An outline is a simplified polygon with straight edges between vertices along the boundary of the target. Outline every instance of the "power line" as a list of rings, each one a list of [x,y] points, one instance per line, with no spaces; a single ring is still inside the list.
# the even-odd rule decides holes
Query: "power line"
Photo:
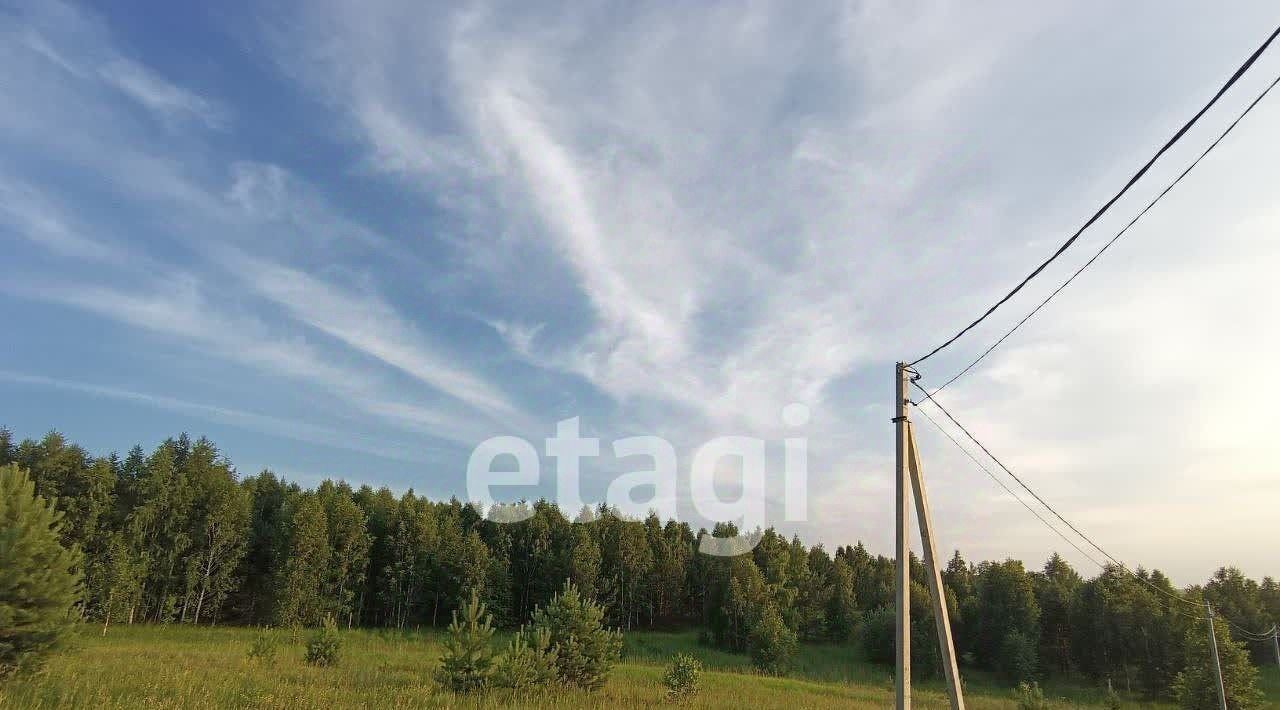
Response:
[[[1168,594],[1168,592],[1142,578],[1088,537],[1050,505],[1015,474],[983,444],[972,435],[955,417],[924,389],[914,382],[912,384],[922,391],[928,400],[940,411],[962,432],[1008,475],[1050,512],[1077,535],[1114,564],[1140,580],[1148,584],[1162,593]],[[1193,604],[1187,600],[1175,596],[1178,600]]]
[[[1273,80],[1201,154],[1122,229],[1108,241],[1087,261],[1031,311],[963,369],[934,390],[931,394],[936,394],[969,372],[1024,324],[1033,317],[1124,235],[1228,136],[1242,120],[1280,81],[1279,76]]]
[[[1183,136],[1255,62],[1280,33],[1280,26],[1259,46],[1202,108],[1173,135],[1129,180],[1125,185],[1100,208],[1069,238],[1050,256],[1010,291],[980,316],[949,339],[923,356],[908,364],[915,365],[926,360],[953,343],[988,317],[1016,294],[1071,246],[1087,228],[1095,222],[1147,172],[1161,156],[1180,140]]]
[[[926,390],[913,380],[912,385],[919,389],[934,406],[941,412],[962,432],[1008,475],[1058,519],[1092,547],[1117,566],[1125,567],[1120,561],[1110,554],[1082,532],[1042,498],[1014,473],[966,428]]]
[[[1048,521],[1035,509],[1000,479],[988,468],[968,449],[924,411],[917,408],[918,412],[924,417],[971,460],[974,464],[1047,527],[1075,549],[1084,557],[1099,567],[1105,569],[1106,565],[1092,556]]]
[[[1039,503],[1072,531],[1120,569],[1152,589],[1169,598],[1199,609],[1199,605],[1177,594],[1164,589],[1135,572],[1092,540],[1051,506],[998,458],[983,444],[925,389],[912,379],[911,384],[922,392],[927,400],[936,407],[971,441]],[[1224,616],[1224,621],[1246,634],[1263,636],[1259,632],[1251,631],[1233,622]],[[1062,535],[1054,526],[1048,526],[1060,535]],[[918,403],[912,402],[923,415]],[[1087,555],[1096,564],[1097,560]]]
[[[1043,524],[1083,556],[1103,571],[1108,570],[1108,564],[1099,561],[1083,549],[1079,545],[1046,519],[986,466],[966,447],[959,442],[956,438],[923,410],[917,406],[917,411],[975,464],[981,470]],[[1202,617],[1187,612],[1166,602],[1169,612],[1199,621]],[[1121,565],[1118,569],[1122,569],[1142,581],[1142,578]],[[1173,596],[1179,601],[1186,601],[1180,597]],[[1158,586],[1151,585],[1158,590]]]
[[[1237,624],[1219,613],[1218,616],[1222,618],[1227,622],[1229,626],[1239,631],[1241,636],[1250,641],[1263,641],[1270,640],[1274,632],[1274,628],[1262,633],[1251,631]]]

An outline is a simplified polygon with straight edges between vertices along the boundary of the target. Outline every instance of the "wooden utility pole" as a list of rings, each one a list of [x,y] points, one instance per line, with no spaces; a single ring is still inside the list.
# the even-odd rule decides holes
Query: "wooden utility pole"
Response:
[[[923,547],[924,558],[942,664],[947,684],[951,710],[964,710],[965,706],[955,654],[950,622],[933,533],[932,521],[913,427],[908,422],[908,434],[910,453],[910,472],[915,495],[917,516]]]
[[[1212,606],[1206,601],[1207,620],[1210,645],[1217,686],[1217,691],[1221,710],[1228,710],[1226,700],[1225,689],[1219,657],[1213,620],[1214,616]]]
[[[896,438],[896,616],[896,667],[895,686],[897,710],[909,710],[911,706],[911,689],[909,523],[912,491],[923,545],[923,554],[944,673],[947,684],[951,710],[964,710],[965,706],[937,553],[930,508],[923,478],[923,472],[912,426],[908,418],[908,390],[911,372],[905,364],[899,362],[896,367],[896,414],[894,418]]]
[[[908,479],[909,453],[907,418],[909,375],[906,364],[899,362],[896,366],[895,382],[896,406],[894,419],[896,442],[896,504],[895,509],[896,529],[896,610],[895,633],[896,655],[895,684],[896,710],[911,710],[911,683],[909,541],[908,528],[910,513],[910,483]]]

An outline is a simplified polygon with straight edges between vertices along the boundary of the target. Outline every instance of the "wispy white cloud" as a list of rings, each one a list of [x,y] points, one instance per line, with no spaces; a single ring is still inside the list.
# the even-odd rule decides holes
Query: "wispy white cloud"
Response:
[[[123,388],[32,374],[0,370],[0,380],[25,385],[69,391],[131,402],[150,407],[195,416],[206,420],[219,422],[256,432],[266,433],[312,444],[348,450],[409,463],[422,463],[426,449],[414,449],[380,440],[365,441],[348,431],[341,431],[293,420],[227,407],[190,401]]]
[[[546,323],[538,323],[532,325],[502,320],[486,320],[494,330],[508,345],[516,353],[526,358],[533,358],[534,340],[545,327]]]
[[[390,305],[373,295],[351,293],[294,269],[253,259],[242,254],[223,252],[230,267],[242,276],[249,285],[261,294],[284,307],[299,320],[363,352],[405,372],[424,383],[484,412],[501,415],[514,414],[515,408],[497,388],[455,364],[457,357],[444,354],[426,340],[414,325],[403,319]]]
[[[336,363],[302,336],[282,337],[278,331],[252,315],[227,313],[212,306],[204,294],[201,280],[189,275],[156,285],[150,293],[65,283],[9,280],[2,288],[17,295],[75,307],[137,328],[165,336],[206,356],[210,355],[272,374],[316,385],[401,430],[422,433],[469,447],[490,435],[493,427],[457,411],[439,410],[432,405],[395,396],[389,384],[374,372]],[[427,423],[439,425],[428,429]]]
[[[152,70],[131,60],[116,58],[99,67],[98,72],[102,79],[166,121],[178,121],[195,120],[210,128],[223,128],[229,120],[229,114],[225,108],[193,92],[168,81]]]
[[[68,224],[63,210],[52,205],[48,197],[32,186],[0,176],[0,223],[8,224],[11,232],[53,251],[61,255],[97,261],[116,261],[116,252],[98,241],[84,236],[80,229]]]

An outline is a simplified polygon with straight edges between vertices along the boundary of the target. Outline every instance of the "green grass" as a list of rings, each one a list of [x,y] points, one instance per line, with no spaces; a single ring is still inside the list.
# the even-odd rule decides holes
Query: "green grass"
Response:
[[[249,629],[172,627],[115,627],[105,639],[87,626],[72,648],[51,660],[39,676],[14,680],[0,688],[0,708],[426,708],[571,707],[592,708],[649,707],[663,703],[662,675],[672,655],[680,650],[700,658],[706,667],[699,696],[680,705],[692,708],[883,708],[892,705],[892,670],[863,662],[849,646],[804,645],[791,674],[783,679],[751,674],[748,658],[699,646],[695,632],[634,632],[627,636],[623,659],[602,691],[592,694],[564,690],[530,698],[495,692],[481,697],[458,697],[439,689],[430,677],[441,652],[438,634],[379,631],[343,632],[342,658],[335,669],[312,668],[302,662],[305,634],[294,637],[283,631],[275,659],[266,663],[250,660],[247,653],[257,632]],[[966,676],[967,706],[977,710],[1017,707],[1007,690],[980,676]],[[1047,692],[1061,708],[1098,707],[1101,693],[1091,688],[1049,685]],[[947,705],[941,686],[935,682],[916,683],[915,707],[944,709]],[[1280,673],[1267,668],[1263,680],[1270,698],[1280,697]],[[1131,707],[1169,707],[1134,703]]]

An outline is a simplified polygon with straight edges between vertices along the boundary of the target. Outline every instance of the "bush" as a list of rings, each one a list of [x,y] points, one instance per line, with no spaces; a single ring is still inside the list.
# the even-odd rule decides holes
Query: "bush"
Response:
[[[664,684],[667,688],[667,695],[670,700],[677,701],[697,695],[702,665],[699,660],[689,655],[683,653],[679,653],[674,656],[672,665],[664,677]]]
[[[1035,677],[1037,666],[1037,652],[1036,641],[1029,636],[1019,631],[1010,631],[1004,638],[999,648],[998,669],[1001,674],[1010,684],[1032,682]]]
[[[318,666],[332,666],[337,664],[339,657],[341,641],[334,617],[326,616],[321,627],[316,631],[307,643],[304,659],[307,664]]]
[[[1047,710],[1050,706],[1048,702],[1045,698],[1043,692],[1038,683],[1033,682],[1029,683],[1023,682],[1018,685],[1014,695],[1019,710]]]
[[[35,494],[35,489],[25,470],[10,464],[0,468],[0,678],[35,668],[72,633],[75,620],[72,610],[81,598],[80,576],[81,554],[77,548],[67,549],[60,544],[62,514],[49,502]]]
[[[255,637],[248,652],[248,657],[252,660],[264,662],[269,662],[275,658],[278,643],[278,639],[275,633],[269,627],[261,630]]]
[[[857,631],[857,636],[867,659],[876,664],[894,664],[895,660],[896,633],[895,624],[895,609],[883,606],[866,612]]]
[[[545,628],[528,632],[523,628],[514,635],[505,654],[498,659],[494,674],[494,686],[520,690],[524,690],[551,685],[558,677],[557,665],[558,649],[551,645],[550,635]]]
[[[797,649],[797,638],[794,632],[786,626],[776,607],[770,604],[763,608],[748,634],[748,648],[753,666],[761,672],[771,674],[780,674],[785,671]]]
[[[592,600],[581,595],[572,582],[567,582],[562,591],[556,595],[547,607],[538,609],[533,615],[532,626],[537,631],[545,631],[557,652],[556,664],[559,680],[565,684],[594,691],[603,685],[612,667],[621,655],[622,637],[620,632],[607,629],[603,625],[604,609]]]
[[[469,600],[461,609],[461,617],[455,609],[444,645],[445,651],[436,674],[439,683],[454,692],[466,693],[483,691],[489,686],[494,670],[493,654],[489,644],[494,632],[492,621],[478,595],[474,590]]]

